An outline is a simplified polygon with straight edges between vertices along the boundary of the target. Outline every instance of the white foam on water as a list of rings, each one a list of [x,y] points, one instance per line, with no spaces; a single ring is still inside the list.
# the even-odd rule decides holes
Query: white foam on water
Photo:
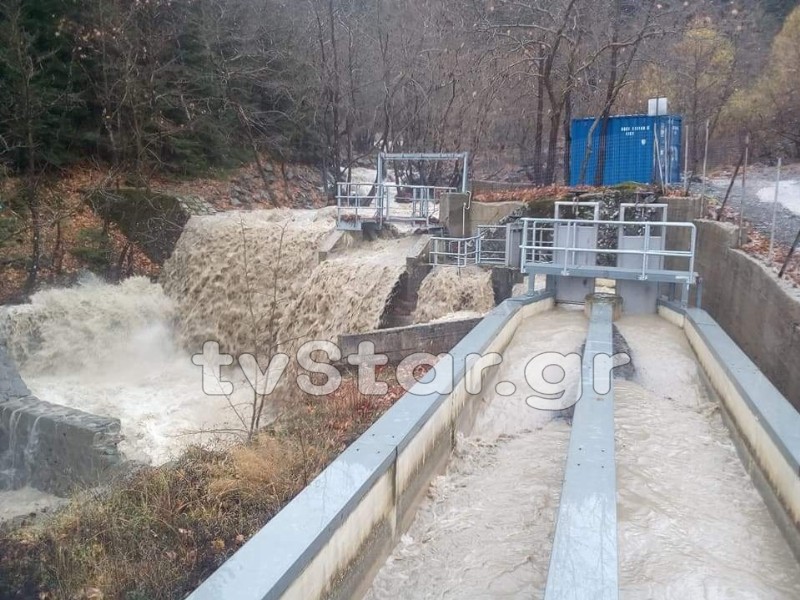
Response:
[[[293,353],[305,340],[335,340],[338,333],[361,332],[377,328],[405,268],[405,255],[417,238],[410,237],[355,243],[318,264],[317,245],[334,227],[331,210],[314,211],[259,211],[192,218],[164,270],[163,286],[137,277],[114,286],[94,280],[72,288],[47,290],[34,295],[30,305],[9,308],[3,321],[9,348],[32,392],[42,399],[100,415],[119,418],[124,439],[119,448],[130,458],[158,465],[175,457],[191,443],[225,443],[246,437],[256,396],[238,366],[226,369],[222,378],[234,383],[234,393],[226,397],[217,382],[205,382],[213,395],[204,393],[200,367],[192,363],[192,355],[202,352],[205,341],[217,341],[221,350],[236,357],[249,352],[264,360],[277,351]],[[289,390],[293,371],[288,370],[267,406],[264,424],[272,417],[273,399]]]
[[[621,599],[792,599],[800,597],[800,569],[738,458],[727,431],[700,381],[697,363],[682,331],[655,316],[623,318],[618,325],[632,348],[637,381],[615,381],[620,574]],[[413,523],[374,580],[368,599],[486,598],[543,598],[569,435],[567,424],[525,407],[523,391],[508,397],[490,396],[470,438],[460,440],[446,475],[435,480]],[[524,391],[522,372],[528,359],[542,351],[573,352],[582,344],[587,323],[580,312],[559,309],[523,322],[504,355],[505,360],[493,381],[511,381]],[[573,394],[579,373],[566,373]]]
[[[250,396],[242,378],[239,392],[230,397],[205,395],[200,368],[192,364],[191,356],[174,342],[172,332],[173,304],[164,294],[160,286],[144,278],[134,278],[117,285],[95,282],[70,288],[53,289],[34,294],[31,304],[5,309],[2,324],[11,354],[19,366],[23,378],[33,394],[41,399],[103,416],[119,418],[124,439],[119,448],[131,459],[158,464],[173,458],[188,445],[231,436],[226,430],[242,426],[231,407],[230,401],[241,409]]]
[[[708,397],[699,376],[698,366],[682,330],[655,316],[623,318],[617,325],[630,345],[637,370],[636,382],[617,381],[615,388],[616,408],[617,464],[621,599],[701,598],[706,600],[791,599],[800,598],[800,569],[740,460],[715,404]]]
[[[503,356],[503,363],[486,384],[484,398],[485,405],[470,438],[460,440],[446,475],[435,480],[413,523],[375,579],[367,599],[500,598],[530,598],[534,590],[544,587],[569,435],[569,427],[564,420],[553,420],[553,413],[538,411],[526,405],[525,399],[532,392],[525,381],[525,366],[531,357],[543,352],[555,351],[566,354],[578,350],[585,335],[587,322],[580,311],[560,309],[523,321]],[[498,395],[494,388],[498,382],[512,382],[517,390],[508,397]],[[565,374],[570,389],[574,393],[579,375],[579,369]]]

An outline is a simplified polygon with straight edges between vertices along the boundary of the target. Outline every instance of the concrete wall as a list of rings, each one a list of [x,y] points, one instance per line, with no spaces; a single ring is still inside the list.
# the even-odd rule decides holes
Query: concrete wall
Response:
[[[422,393],[420,384],[405,395],[382,417],[331,464],[261,530],[188,597],[194,600],[238,600],[352,598],[361,596],[397,541],[413,520],[416,509],[431,481],[446,466],[457,432],[469,432],[483,396],[467,394],[465,383],[466,376],[478,376],[479,364],[466,368],[466,357],[472,353],[500,352],[508,345],[521,319],[553,307],[552,295],[509,299],[493,310],[452,350],[452,368],[444,361],[436,367],[446,377],[451,377],[455,387],[448,393]]]
[[[406,268],[399,280],[389,302],[380,320],[379,329],[386,329],[409,326],[413,321],[413,313],[416,307],[418,300],[419,289],[423,280],[432,268],[428,263],[429,259],[429,253],[430,235],[420,235],[414,244],[408,251],[406,257]]]
[[[463,207],[469,202],[469,194],[454,193],[450,194],[444,194],[440,202],[440,220],[442,225],[446,227],[451,237],[465,237],[469,236],[471,229],[469,221],[469,212],[464,213]]]
[[[488,203],[473,201],[469,211],[471,230],[475,230],[478,226],[487,225],[492,225],[497,223],[510,214],[518,210],[523,206],[522,202],[515,201],[497,202]]]
[[[736,249],[738,234],[737,228],[731,224],[700,220],[696,222],[698,229],[698,244],[695,269],[702,278],[702,306],[722,327],[791,403],[800,411],[800,292],[779,281],[755,259]]]
[[[491,267],[491,280],[494,294],[495,304],[499,304],[513,295],[513,288],[516,283],[520,283],[524,281],[524,277],[519,268]]]
[[[124,460],[117,448],[120,438],[120,420],[98,416],[42,401],[30,395],[5,351],[0,346],[0,489],[16,489],[26,485],[58,495],[66,495],[77,487],[94,486],[108,478]]]
[[[685,309],[674,303],[661,303],[659,313],[669,321],[683,328],[705,374],[712,392],[717,396],[725,419],[743,462],[776,522],[796,555],[800,560],[800,415],[778,389],[767,380],[754,363],[707,312],[696,308]]]
[[[454,321],[441,322],[378,330],[359,334],[346,334],[338,336],[338,345],[342,352],[343,361],[351,354],[357,354],[359,343],[367,341],[373,343],[377,354],[387,354],[390,364],[396,364],[407,356],[416,352],[425,352],[436,355],[448,352],[457,344],[480,322],[482,318],[473,318]]]
[[[440,208],[440,219],[442,223],[448,230],[451,237],[470,237],[479,225],[494,225],[523,206],[522,202],[514,201],[485,203],[473,200],[469,201],[468,194],[447,194],[442,197]],[[470,207],[464,215],[462,211],[463,205],[468,202]]]

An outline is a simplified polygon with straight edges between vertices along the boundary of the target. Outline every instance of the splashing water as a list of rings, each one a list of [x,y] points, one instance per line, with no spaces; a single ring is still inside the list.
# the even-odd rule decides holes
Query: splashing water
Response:
[[[525,399],[531,392],[524,378],[525,365],[532,356],[549,351],[568,353],[576,351],[585,338],[586,322],[582,312],[560,309],[527,319],[520,324],[510,345],[503,353],[503,362],[484,387],[483,409],[469,438],[459,439],[454,457],[446,475],[435,480],[409,531],[401,540],[375,579],[367,600],[455,598],[530,598],[534,589],[544,588],[570,428],[565,421],[527,406]],[[508,397],[494,393],[498,382],[512,382],[515,392]],[[579,368],[564,374],[569,387],[573,391],[579,377]]]
[[[6,309],[1,320],[5,339],[26,383],[33,393],[41,399],[100,415],[120,418],[124,439],[119,448],[130,458],[144,462],[163,463],[192,442],[202,442],[223,435],[219,432],[240,425],[225,397],[204,395],[199,368],[192,364],[191,357],[174,343],[172,334],[173,304],[163,293],[160,286],[142,278],[132,278],[117,286],[93,281],[71,288],[46,290],[33,295],[31,304]],[[247,399],[245,394],[231,399],[239,405]]]
[[[617,324],[634,353],[637,370],[636,382],[615,380],[620,578],[620,599],[792,599],[800,597],[800,568],[743,467],[718,412],[706,395],[693,354],[681,330],[655,316],[625,317]],[[542,598],[545,585],[569,435],[565,421],[549,421],[523,404],[521,371],[529,358],[542,351],[573,352],[584,339],[585,321],[580,314],[561,309],[534,317],[519,326],[494,379],[514,382],[517,392],[508,398],[490,392],[470,438],[459,441],[447,474],[435,480],[412,525],[375,578],[367,599],[487,598]]]
[[[368,242],[351,242],[351,246],[320,263],[317,256],[318,244],[333,230],[333,221],[327,217],[276,219],[274,215],[247,213],[192,219],[164,271],[163,281],[166,294],[175,301],[181,341],[187,348],[198,351],[207,340],[219,341],[221,350],[236,355],[245,352],[260,354],[278,350],[290,353],[306,340],[334,341],[339,333],[356,333],[378,328],[391,297],[405,269],[406,253],[416,240],[412,236]]]
[[[199,351],[205,341],[212,340],[219,342],[221,351],[235,355],[271,347],[278,341],[282,319],[292,317],[288,307],[302,292],[317,262],[316,251],[320,241],[334,228],[331,220],[307,214],[259,211],[250,213],[229,213],[206,217],[194,217],[188,223],[171,258],[164,266],[162,281],[165,293],[175,303],[180,343],[193,351]]]
[[[164,272],[163,287],[138,277],[115,286],[94,281],[73,288],[49,290],[35,295],[30,305],[10,308],[2,322],[11,352],[32,392],[45,400],[121,420],[124,439],[119,448],[130,458],[159,464],[174,457],[189,444],[240,438],[246,433],[255,395],[238,366],[222,374],[235,385],[232,397],[204,394],[200,368],[192,364],[191,355],[202,351],[204,341],[218,340],[222,351],[237,355],[273,347],[288,352],[307,339],[335,340],[337,334],[377,328],[405,266],[405,253],[415,240],[411,237],[356,244],[318,265],[317,245],[334,228],[329,210],[315,211],[270,211],[192,218]],[[286,384],[292,375],[290,370],[281,381]]]
[[[474,266],[459,268],[444,266],[437,266],[427,275],[420,286],[418,302],[414,315],[414,323],[427,323],[455,313],[464,312],[483,315],[495,305],[490,272]]]
[[[127,280],[118,286],[110,286],[92,278],[72,288],[63,288],[41,291],[33,296],[30,304],[10,307],[6,311],[0,328],[7,342],[9,353],[26,373],[68,374],[90,367],[118,375],[127,373],[130,364],[157,364],[173,352],[169,324],[172,314],[172,304],[159,288],[143,276]]]

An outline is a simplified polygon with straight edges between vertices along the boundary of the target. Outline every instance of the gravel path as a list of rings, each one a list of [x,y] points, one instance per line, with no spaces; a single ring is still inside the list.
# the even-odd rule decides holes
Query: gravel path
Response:
[[[744,207],[744,219],[756,230],[769,237],[772,221],[774,192],[776,173],[776,167],[756,165],[748,168]],[[789,246],[794,240],[800,227],[800,164],[784,166],[779,191],[779,204],[777,208],[775,240],[777,244]],[[706,193],[722,202],[733,170],[717,174],[709,180]],[[741,209],[742,203],[741,171],[729,198],[727,206],[738,213]],[[699,192],[700,184],[694,184],[694,191]]]

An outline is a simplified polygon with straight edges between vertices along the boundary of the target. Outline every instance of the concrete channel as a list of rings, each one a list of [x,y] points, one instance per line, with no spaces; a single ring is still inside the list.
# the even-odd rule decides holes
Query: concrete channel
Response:
[[[686,222],[646,224],[643,245],[629,244],[620,267],[594,267],[583,261],[569,267],[570,253],[596,253],[597,246],[558,247],[546,266],[526,265],[523,241],[523,268],[532,278],[539,267],[548,277],[548,289],[504,301],[467,333],[430,375],[453,380],[452,389],[432,391],[429,380],[418,384],[190,596],[194,599],[341,598],[544,598],[548,600],[595,598],[800,598],[800,414],[707,312],[686,304],[696,276],[693,269],[696,226]],[[593,289],[597,276],[626,280],[617,290],[629,303],[613,336],[611,323],[621,312],[604,303],[591,307],[589,320],[575,303],[575,289]],[[625,343],[634,366],[630,380],[596,376],[614,366],[617,334]],[[660,227],[691,244],[691,251],[661,248],[650,255],[651,229]],[[542,353],[558,354],[561,374],[530,368]],[[472,356],[498,352],[504,361],[489,371]],[[554,250],[536,246],[538,237],[525,234],[531,258]],[[550,390],[551,410],[541,410],[541,389]],[[530,219],[526,226],[546,225],[559,219]],[[578,227],[609,225],[596,217]],[[631,268],[630,255],[639,253],[641,266]],[[659,287],[672,287],[669,296],[655,295]],[[473,385],[486,375],[488,384],[477,391]],[[688,259],[688,268],[670,266]]]

